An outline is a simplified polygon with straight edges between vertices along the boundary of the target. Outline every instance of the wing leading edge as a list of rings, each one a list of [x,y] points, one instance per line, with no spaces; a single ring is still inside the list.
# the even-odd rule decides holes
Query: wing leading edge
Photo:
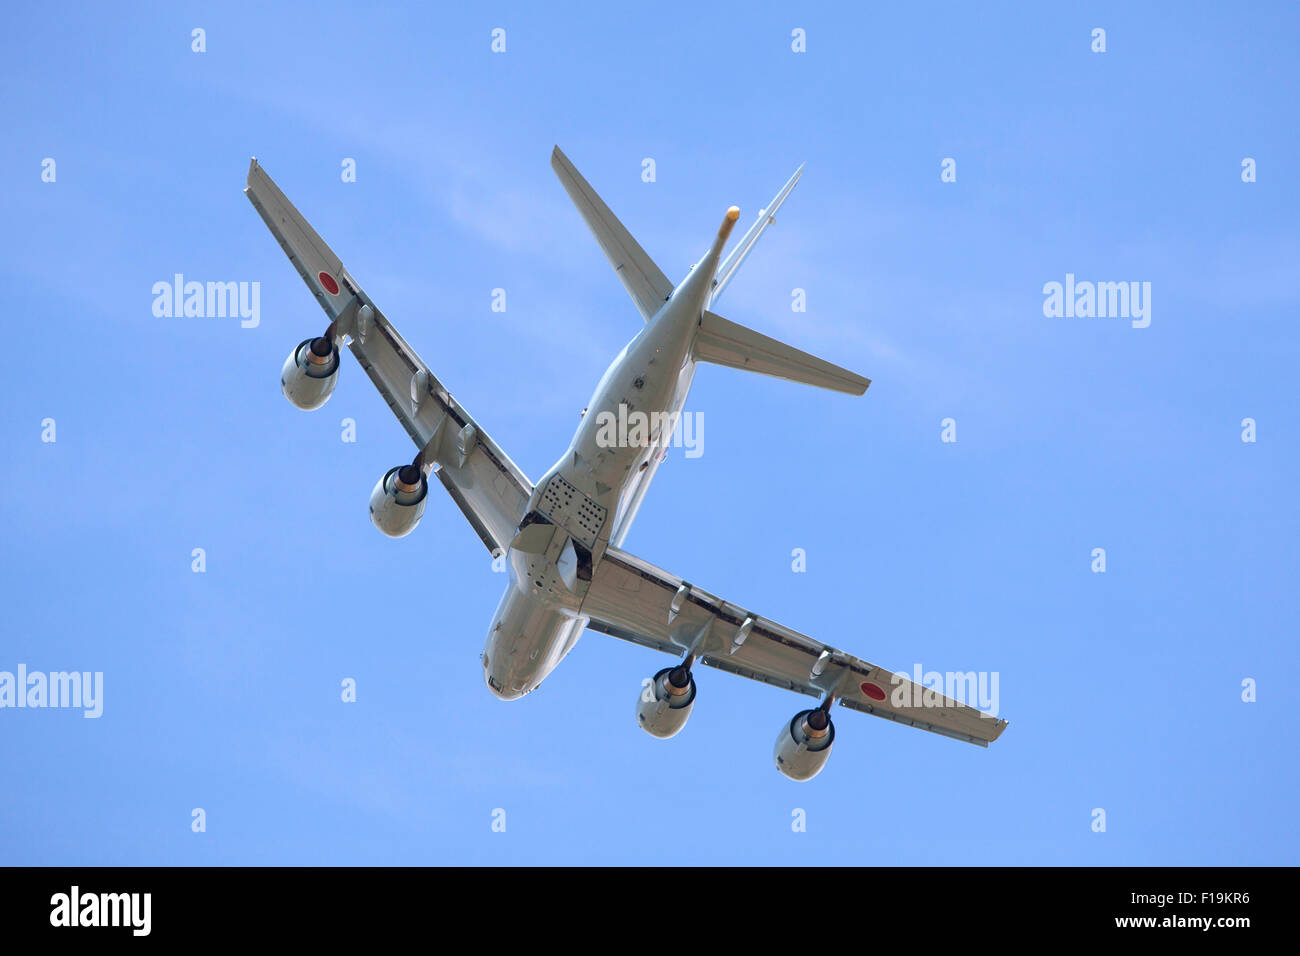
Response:
[[[998,738],[1008,723],[895,674],[729,603],[617,548],[610,547],[597,567],[581,612],[591,617],[589,628],[679,657],[692,652],[705,665],[818,698],[830,693],[845,707],[983,747]]]
[[[418,448],[427,450],[437,465],[436,475],[493,556],[505,551],[524,514],[533,490],[532,483],[438,380],[349,273],[337,257],[254,159],[250,165],[245,193],[331,321],[350,334],[350,350]]]

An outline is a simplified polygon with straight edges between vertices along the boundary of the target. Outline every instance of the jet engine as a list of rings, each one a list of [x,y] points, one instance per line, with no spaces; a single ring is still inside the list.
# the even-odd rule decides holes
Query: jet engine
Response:
[[[372,491],[369,504],[370,517],[375,526],[388,537],[398,538],[407,535],[415,528],[423,514],[427,503],[428,487],[427,478],[422,469],[413,464],[391,468],[379,481]]]
[[[825,710],[819,709],[798,712],[787,725],[783,726],[775,744],[774,757],[777,768],[788,778],[798,781],[806,781],[817,775],[824,767],[829,757],[835,734],[833,723]]]
[[[658,671],[648,686],[643,687],[637,703],[637,723],[648,733],[657,738],[670,738],[677,734],[685,725],[690,714],[696,694],[696,686],[693,676],[687,667],[680,665]]]
[[[302,410],[313,410],[322,406],[329,398],[337,383],[340,360],[338,349],[330,339],[323,336],[305,340],[294,349],[284,363],[281,375],[282,391],[291,404]]]

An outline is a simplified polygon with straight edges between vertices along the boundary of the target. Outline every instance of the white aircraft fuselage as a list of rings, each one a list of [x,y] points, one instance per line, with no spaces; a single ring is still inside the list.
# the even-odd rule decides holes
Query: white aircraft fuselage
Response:
[[[624,540],[676,433],[698,362],[861,396],[870,379],[715,313],[716,301],[803,174],[798,168],[724,259],[721,255],[740,212],[730,207],[710,249],[675,287],[558,147],[552,151],[551,166],[645,322],[600,379],[568,448],[539,481],[533,482],[443,385],[254,158],[250,163],[245,194],[330,320],[323,334],[298,342],[280,369],[280,389],[293,407],[310,412],[326,403],[339,379],[340,350],[350,351],[418,449],[413,460],[384,471],[369,494],[369,520],[384,535],[398,539],[414,531],[425,510],[434,476],[495,559],[504,561],[508,582],[491,622],[481,659],[486,683],[497,698],[515,700],[539,686],[572,650],[585,628],[657,651],[678,661],[660,669],[637,690],[636,723],[643,732],[663,740],[683,730],[697,697],[694,665],[703,665],[821,700],[781,723],[772,752],[774,765],[789,780],[810,780],[824,768],[836,735],[830,709],[838,705],[981,746],[997,739],[1008,723],[955,699],[932,702],[919,683],[757,614],[624,550]]]
[[[603,375],[567,451],[535,486],[533,509],[555,474],[614,515],[591,554],[591,568],[598,564],[606,544],[621,545],[672,436],[672,428],[684,406],[697,367],[692,348],[703,312],[707,307],[720,255],[739,211],[732,207],[711,249],[621,352]],[[582,614],[583,582],[573,589],[566,586],[561,566],[565,536],[557,533],[544,553],[511,548],[506,555],[509,582],[492,620],[482,658],[486,683],[499,699],[516,699],[535,689],[572,649],[590,620]],[[608,422],[634,413],[657,425],[643,442],[610,443]]]

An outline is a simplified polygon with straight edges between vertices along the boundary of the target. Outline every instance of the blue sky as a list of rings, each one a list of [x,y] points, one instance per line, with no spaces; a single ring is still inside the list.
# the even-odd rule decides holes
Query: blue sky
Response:
[[[826,4],[537,9],[496,4],[432,11],[234,4],[14,9],[4,43],[7,366],[0,390],[0,669],[103,671],[105,712],[0,709],[0,862],[33,864],[510,863],[1296,864],[1297,479],[1297,13],[1292,5],[862,6]],[[409,441],[350,357],[326,408],[299,414],[279,395],[278,368],[291,347],[322,328],[322,315],[240,191],[255,154],[461,402],[533,478],[559,457],[602,370],[641,321],[548,167],[558,142],[671,278],[684,275],[733,201],[745,224],[802,161],[806,176],[718,306],[723,314],[872,377],[860,400],[703,366],[687,407],[705,418],[704,455],[673,454],[660,473],[626,547],[733,601],[889,668],[995,671],[1008,730],[988,751],[840,710],[835,756],[812,784],[791,784],[771,766],[772,739],[805,699],[705,669],[690,726],[669,743],[639,733],[632,714],[639,683],[668,660],[590,631],[538,692],[507,705],[484,688],[478,657],[504,578],[439,489],[417,533],[394,543],[368,523],[365,500],[379,474],[410,456]],[[151,287],[179,272],[196,281],[260,282],[260,320],[154,317]],[[1043,316],[1044,283],[1079,280],[1151,282],[1151,323]],[[342,679],[357,681],[357,703],[340,702]],[[191,572],[191,549],[206,549],[207,572]],[[494,27],[506,29],[506,53],[489,51]],[[792,549],[806,549],[807,573],[791,572]],[[806,30],[807,53],[790,51],[792,29]],[[791,311],[791,289],[806,289],[807,312]],[[507,312],[490,310],[492,289],[507,290]],[[341,442],[341,419],[355,419],[357,442]],[[955,419],[957,442],[940,441],[942,419]],[[1093,28],[1106,29],[1106,53],[1091,52]]]

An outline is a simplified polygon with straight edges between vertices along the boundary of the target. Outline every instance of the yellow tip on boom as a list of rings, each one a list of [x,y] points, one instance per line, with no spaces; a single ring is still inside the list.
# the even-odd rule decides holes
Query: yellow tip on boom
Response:
[[[728,238],[740,214],[739,206],[731,206],[727,211],[723,222],[718,233],[718,238],[724,241]]]

